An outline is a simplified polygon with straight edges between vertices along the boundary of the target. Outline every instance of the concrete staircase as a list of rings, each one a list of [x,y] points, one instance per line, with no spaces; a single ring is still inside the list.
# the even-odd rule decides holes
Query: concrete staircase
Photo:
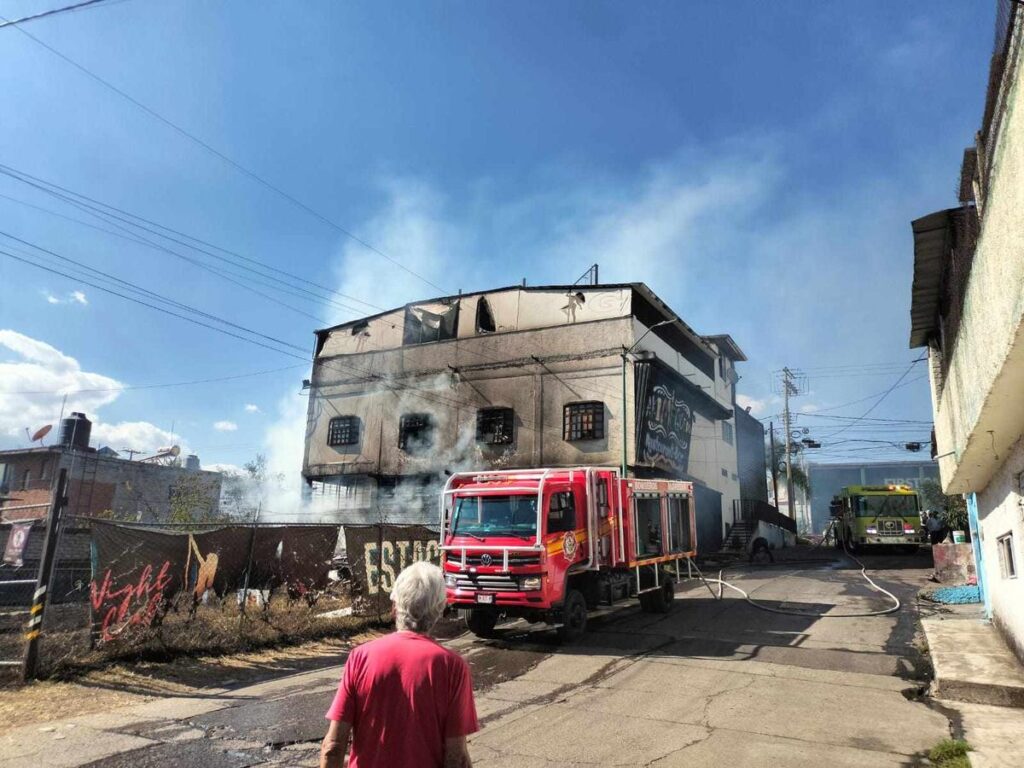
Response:
[[[757,524],[747,521],[740,521],[733,524],[725,541],[722,548],[728,550],[738,550],[745,551]]]

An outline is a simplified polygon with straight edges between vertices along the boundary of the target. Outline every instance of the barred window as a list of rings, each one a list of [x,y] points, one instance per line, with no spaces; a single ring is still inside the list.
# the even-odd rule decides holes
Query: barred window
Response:
[[[722,437],[725,442],[731,445],[734,441],[734,429],[732,424],[727,421],[722,421]]]
[[[514,413],[513,408],[485,408],[477,411],[476,441],[491,445],[504,445],[513,443]]]
[[[567,441],[578,441],[604,438],[605,432],[604,403],[595,401],[568,403],[564,408],[563,431],[563,439]]]
[[[358,417],[349,415],[332,418],[329,423],[327,442],[328,446],[340,446],[357,444],[359,440],[359,421]]]
[[[432,417],[426,413],[410,413],[401,416],[399,426],[399,448],[410,453],[417,453],[428,449],[433,446],[434,432],[434,425]]]

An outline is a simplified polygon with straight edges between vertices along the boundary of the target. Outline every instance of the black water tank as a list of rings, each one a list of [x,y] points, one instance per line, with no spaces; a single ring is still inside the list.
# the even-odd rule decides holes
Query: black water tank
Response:
[[[83,413],[73,412],[71,416],[62,420],[59,437],[60,446],[82,449],[88,449],[91,430],[91,422]]]

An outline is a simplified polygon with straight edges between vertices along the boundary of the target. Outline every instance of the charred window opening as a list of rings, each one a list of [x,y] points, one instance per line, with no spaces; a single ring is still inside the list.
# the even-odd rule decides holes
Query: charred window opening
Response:
[[[405,322],[403,336],[403,345],[410,345],[454,339],[457,334],[459,303],[455,302],[452,306],[436,305],[433,312],[422,307],[406,307]]]
[[[369,324],[368,320],[354,324],[349,331],[352,336],[369,336],[368,328]]]
[[[414,454],[424,452],[433,446],[434,436],[434,425],[432,417],[426,413],[410,413],[401,416],[399,426],[399,448],[409,453]]]
[[[355,416],[341,416],[333,418],[329,421],[327,441],[327,446],[341,446],[358,444],[359,438],[359,419]]]
[[[492,333],[496,331],[496,326],[491,308],[485,297],[480,297],[477,304],[476,317],[476,333]]]
[[[513,443],[514,417],[514,410],[510,408],[488,408],[477,410],[476,441],[490,445],[505,445]]]
[[[578,441],[598,439],[603,439],[605,435],[604,403],[596,401],[569,403],[564,407],[563,430],[563,439],[567,441]]]

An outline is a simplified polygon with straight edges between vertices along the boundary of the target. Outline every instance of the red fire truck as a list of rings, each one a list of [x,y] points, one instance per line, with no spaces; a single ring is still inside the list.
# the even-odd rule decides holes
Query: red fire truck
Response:
[[[521,617],[530,621],[556,624],[563,639],[573,640],[584,633],[590,609],[637,596],[644,611],[667,612],[674,597],[674,581],[680,577],[680,562],[696,554],[695,520],[691,482],[622,478],[615,469],[585,467],[571,469],[540,469],[457,473],[449,478],[442,497],[441,546],[448,604],[463,610],[470,630],[483,638],[491,635],[500,617]]]

